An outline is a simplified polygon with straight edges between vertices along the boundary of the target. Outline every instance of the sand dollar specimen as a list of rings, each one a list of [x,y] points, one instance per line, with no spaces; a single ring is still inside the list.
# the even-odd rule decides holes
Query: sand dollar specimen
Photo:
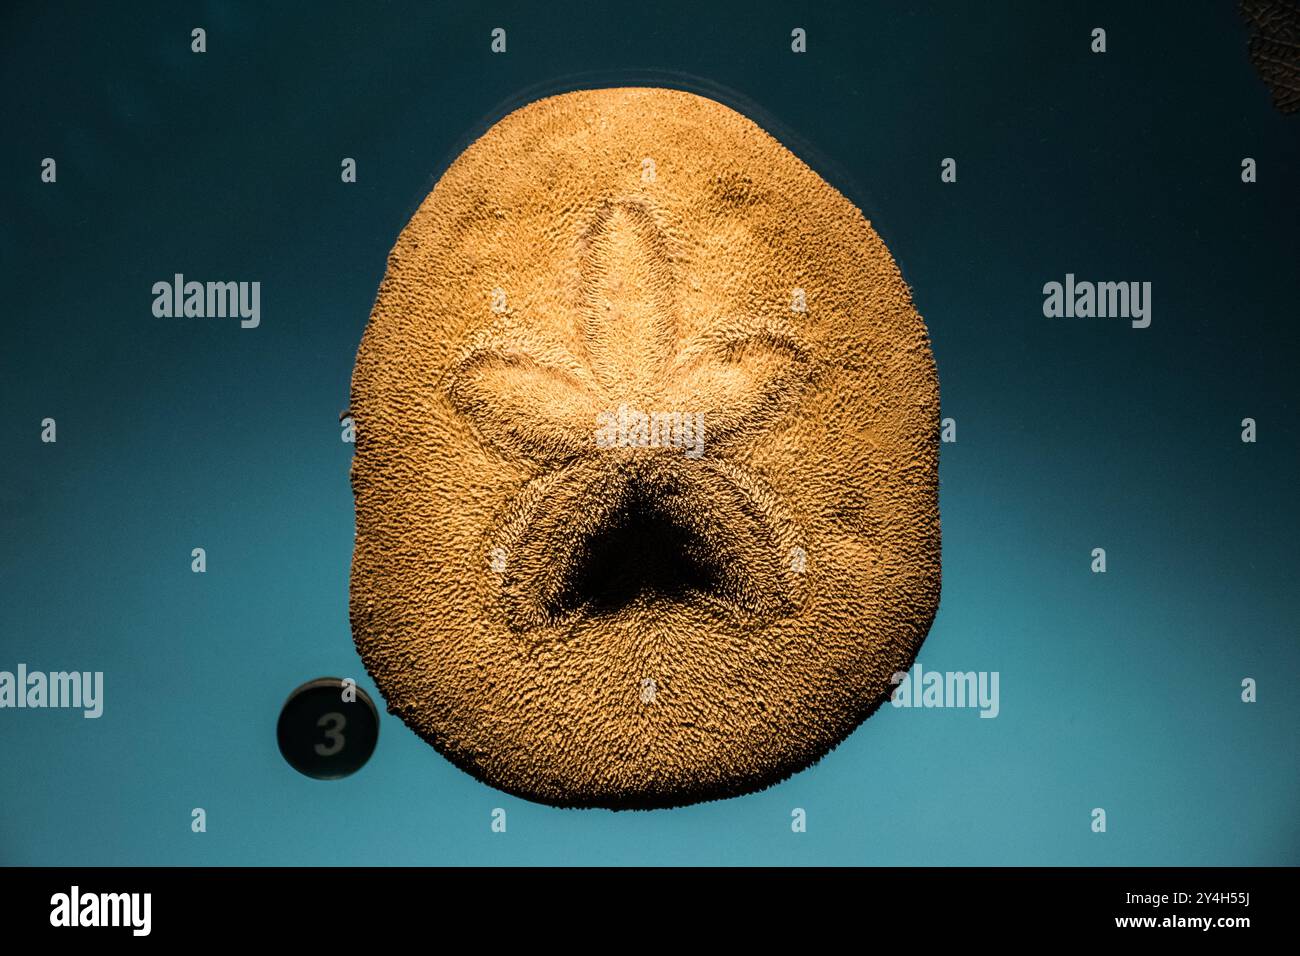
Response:
[[[752,121],[707,98],[661,88],[575,92],[538,101],[503,118],[450,166],[397,240],[356,361],[351,409],[358,430],[353,472],[357,532],[350,604],[355,643],[391,710],[452,761],[495,787],[555,805],[625,807],[674,805],[757,790],[815,762],[888,698],[893,673],[908,669],[934,617],[940,589],[937,490],[937,382],[926,331],[890,254],[858,209]]]

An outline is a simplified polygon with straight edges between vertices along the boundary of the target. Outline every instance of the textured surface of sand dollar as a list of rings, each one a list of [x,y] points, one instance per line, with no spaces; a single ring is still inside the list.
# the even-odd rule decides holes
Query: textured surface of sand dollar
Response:
[[[938,387],[927,334],[888,250],[854,205],[753,122],[722,104],[685,92],[645,88],[577,92],[537,101],[509,115],[459,155],[398,238],[356,361],[350,410],[358,430],[352,477],[357,512],[350,609],[356,645],[392,712],[459,766],[500,789],[553,804],[634,807],[682,804],[759,789],[811,764],[844,738],[890,694],[892,674],[908,669],[933,620],[941,587],[937,471]]]

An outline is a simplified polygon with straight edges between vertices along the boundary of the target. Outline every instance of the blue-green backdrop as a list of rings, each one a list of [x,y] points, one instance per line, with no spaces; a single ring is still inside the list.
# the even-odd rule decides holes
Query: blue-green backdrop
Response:
[[[0,18],[0,273],[5,311],[0,369],[0,669],[104,670],[105,714],[0,709],[0,863],[471,863],[1255,864],[1300,862],[1295,414],[1300,118],[1277,112],[1247,56],[1247,27],[1231,4],[852,3],[331,4],[10,4]],[[353,778],[326,784],[293,773],[275,749],[274,719],[289,689],[319,674],[353,676],[378,699],[350,641],[346,602],[353,527],[348,446],[339,440],[352,362],[392,242],[437,177],[468,140],[519,102],[566,88],[646,82],[695,88],[745,109],[862,206],[897,258],[933,337],[944,411],[958,426],[940,464],[945,577],[940,613],[919,658],[927,669],[999,671],[1002,712],[882,710],[817,766],[759,795],[653,814],[558,810],[503,796],[459,772],[387,714],[374,759]],[[262,281],[262,327],[243,331],[234,320],[154,318],[150,287],[173,275]],[[1065,276],[1153,282],[1152,327],[1137,331],[1121,320],[1043,318],[1042,284]],[[958,159],[958,183],[940,183],[941,158]],[[343,156],[358,159],[359,182],[340,183]],[[508,53],[492,55],[489,32],[507,28]],[[194,546],[207,548],[208,573],[190,573]],[[1108,573],[1090,573],[1092,548],[1107,549]],[[190,832],[191,807],[206,808],[207,833]],[[494,806],[508,810],[507,834],[488,828]],[[1242,678],[1258,680],[1258,703],[1240,701]],[[206,28],[208,52],[190,52],[190,30]],[[808,53],[790,52],[794,26],[807,29]],[[57,419],[57,444],[39,441],[44,417]],[[1240,441],[1242,418],[1258,420],[1258,442]],[[57,183],[39,181],[45,156],[57,158]],[[791,832],[791,808],[807,810],[807,833]],[[1108,30],[1106,54],[1088,49],[1096,26]],[[1240,181],[1245,156],[1257,159],[1258,183]],[[1091,832],[1092,808],[1107,809],[1107,833]]]

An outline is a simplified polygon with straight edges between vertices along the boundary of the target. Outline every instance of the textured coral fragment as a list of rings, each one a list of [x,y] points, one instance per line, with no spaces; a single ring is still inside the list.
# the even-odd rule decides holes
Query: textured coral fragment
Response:
[[[1241,0],[1240,9],[1242,16],[1254,29],[1249,41],[1249,54],[1256,71],[1271,90],[1274,106],[1283,113],[1293,113],[1300,109],[1300,4],[1292,0]]]

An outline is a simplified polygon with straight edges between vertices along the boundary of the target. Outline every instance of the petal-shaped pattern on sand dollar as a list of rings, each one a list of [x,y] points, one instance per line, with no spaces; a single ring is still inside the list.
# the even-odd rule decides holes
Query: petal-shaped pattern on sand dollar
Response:
[[[590,446],[594,420],[602,406],[600,400],[578,377],[561,366],[541,364],[528,355],[507,351],[473,351],[454,371],[448,391],[457,410],[472,422],[484,438],[507,454],[514,452],[541,460],[562,460],[580,454]]]
[[[766,327],[738,331],[725,328],[699,337],[682,350],[674,366],[665,393],[674,407],[697,410],[703,415],[710,441],[718,441],[761,430],[798,402],[812,369],[808,350],[793,336],[782,329]]]
[[[675,281],[664,238],[650,210],[640,202],[625,200],[600,207],[584,239],[583,268],[584,331],[594,373],[605,387],[643,397],[671,352],[676,334],[673,297]]]

